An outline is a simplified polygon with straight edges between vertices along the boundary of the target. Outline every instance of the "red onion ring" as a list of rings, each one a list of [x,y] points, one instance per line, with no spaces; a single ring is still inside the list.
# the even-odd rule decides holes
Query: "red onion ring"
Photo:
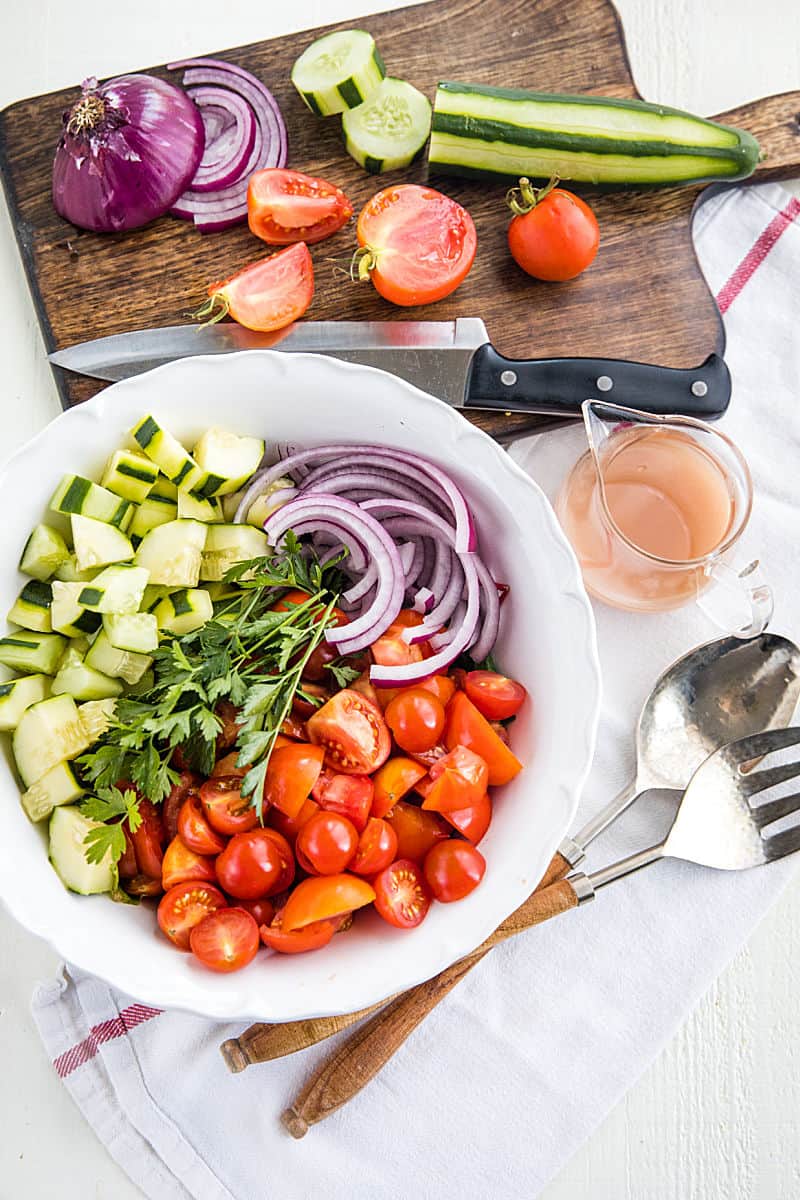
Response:
[[[192,192],[217,192],[240,178],[247,164],[254,145],[256,132],[256,120],[252,110],[244,98],[226,88],[206,86],[191,89],[189,94],[200,111],[206,132],[205,151],[190,185]],[[214,124],[206,118],[210,109],[221,110],[230,116],[231,122],[227,127],[223,125],[215,137],[213,132]]]

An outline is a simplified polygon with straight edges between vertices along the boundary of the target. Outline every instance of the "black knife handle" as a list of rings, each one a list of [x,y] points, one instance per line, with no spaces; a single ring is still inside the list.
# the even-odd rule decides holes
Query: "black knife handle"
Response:
[[[602,400],[660,415],[679,414],[708,420],[721,417],[728,407],[731,393],[730,373],[723,359],[713,353],[697,368],[681,369],[628,361],[581,358],[514,361],[501,356],[490,343],[480,347],[473,356],[465,397],[466,407],[580,417],[582,403],[587,399]]]

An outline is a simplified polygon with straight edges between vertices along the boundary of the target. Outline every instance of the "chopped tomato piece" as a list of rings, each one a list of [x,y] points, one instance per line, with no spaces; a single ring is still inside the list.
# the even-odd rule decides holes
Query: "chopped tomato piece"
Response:
[[[254,828],[259,822],[258,812],[251,802],[251,797],[241,797],[241,779],[237,776],[220,776],[208,780],[201,786],[199,794],[201,803],[206,816],[213,829],[222,834],[231,835]]]
[[[219,308],[242,325],[252,330],[267,332],[280,329],[298,319],[308,309],[314,294],[314,279],[313,264],[309,250],[303,241],[248,265],[226,280],[211,284],[208,290],[210,300],[197,312],[196,317],[212,317]]]
[[[293,954],[306,952],[322,948],[328,944],[341,924],[341,917],[311,923],[298,930],[288,931],[283,928],[283,910],[279,910],[270,924],[263,923],[260,929],[261,940],[268,947],[280,953]]]
[[[295,817],[290,818],[275,808],[270,809],[267,815],[267,820],[270,826],[280,833],[291,843],[295,840],[301,828],[313,815],[319,811],[319,805],[312,799],[308,799]]]
[[[171,841],[178,833],[178,819],[180,810],[188,794],[195,791],[200,785],[201,777],[189,771],[182,771],[179,779],[161,805],[161,814],[167,840]]]
[[[239,756],[239,752],[236,749],[217,760],[211,772],[211,778],[237,776],[241,778],[249,771],[249,766],[238,767],[237,763]]]
[[[391,627],[371,645],[370,649],[375,663],[388,667],[403,666],[413,663],[422,661],[424,656],[418,644],[411,645],[402,638],[402,629],[398,627]]]
[[[138,868],[140,872],[152,878],[160,879],[165,832],[160,810],[148,798],[140,798],[139,803],[139,813],[142,819],[138,828],[131,834],[135,850]],[[121,784],[124,791],[127,785]]]
[[[263,924],[269,925],[274,916],[275,908],[271,899],[262,897],[254,900],[240,899],[235,900],[236,906],[242,908],[251,915],[259,926]]]
[[[522,764],[463,692],[456,692],[448,706],[445,733],[445,743],[450,750],[460,745],[472,750],[487,762],[489,773],[489,785],[495,786],[507,783],[522,769]]]
[[[453,679],[445,675],[434,675],[421,682],[417,685],[424,690],[430,691],[440,702],[445,709],[456,689],[456,685]]]
[[[353,209],[347,197],[341,189],[323,179],[283,168],[267,168],[251,174],[247,192],[248,224],[253,234],[271,245],[284,245],[302,241],[311,244],[324,240],[339,230],[352,216]]]
[[[288,898],[283,916],[283,928],[289,931],[300,929],[315,922],[344,915],[372,902],[375,898],[375,891],[365,880],[347,873],[308,878],[299,883]]]
[[[240,969],[248,964],[255,956],[260,945],[258,927],[252,915],[240,907],[218,908],[192,928],[190,934],[190,947],[195,956],[209,969],[225,973]]]
[[[239,730],[238,718],[239,714],[237,709],[229,700],[223,699],[218,702],[215,708],[215,714],[220,721],[222,726],[216,740],[216,750],[217,754],[228,751],[235,745]]]
[[[214,855],[219,853],[225,848],[226,839],[211,826],[206,816],[198,795],[192,792],[183,801],[177,819],[177,829],[183,843],[197,854],[206,855]]]
[[[426,774],[425,767],[410,758],[399,756],[393,756],[381,767],[373,778],[374,792],[371,813],[373,817],[382,818],[392,809],[397,801],[403,798]]]
[[[436,761],[430,768],[430,786],[426,788],[423,808],[445,813],[465,808],[479,801],[486,792],[489,776],[487,764],[481,757],[463,746],[458,746]]]

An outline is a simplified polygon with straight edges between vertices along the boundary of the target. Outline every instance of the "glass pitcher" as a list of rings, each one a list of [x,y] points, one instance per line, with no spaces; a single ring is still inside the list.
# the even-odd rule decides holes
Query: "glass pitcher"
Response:
[[[653,415],[595,400],[586,400],[582,406],[589,448],[569,473],[556,500],[556,512],[580,562],[587,591],[607,604],[632,611],[666,611],[695,600],[717,625],[746,638],[764,630],[773,612],[772,592],[760,577],[756,561],[739,570],[730,564],[731,554],[748,522],[754,497],[748,464],[732,441],[710,425],[690,417]]]

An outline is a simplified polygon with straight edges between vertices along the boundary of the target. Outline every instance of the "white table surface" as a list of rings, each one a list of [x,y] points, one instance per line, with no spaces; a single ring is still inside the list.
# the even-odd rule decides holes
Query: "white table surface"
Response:
[[[543,1200],[792,1200],[800,1194],[800,1068],[800,882],[798,878],[653,1066],[542,1195]],[[91,73],[103,76],[186,55],[203,53],[385,8],[378,0],[294,0],[291,5],[245,0],[192,0],[191,5],[138,0],[134,6],[97,0],[0,0],[0,104],[75,83]],[[141,1195],[102,1148],[55,1077],[40,1045],[28,1009],[33,983],[54,974],[57,956],[0,912],[0,1200],[133,1200]],[[761,95],[800,88],[800,5],[789,0],[619,0],[636,81],[645,97],[711,115]],[[0,203],[0,294],[3,298],[2,451],[10,452],[59,412],[58,404],[5,207]]]

